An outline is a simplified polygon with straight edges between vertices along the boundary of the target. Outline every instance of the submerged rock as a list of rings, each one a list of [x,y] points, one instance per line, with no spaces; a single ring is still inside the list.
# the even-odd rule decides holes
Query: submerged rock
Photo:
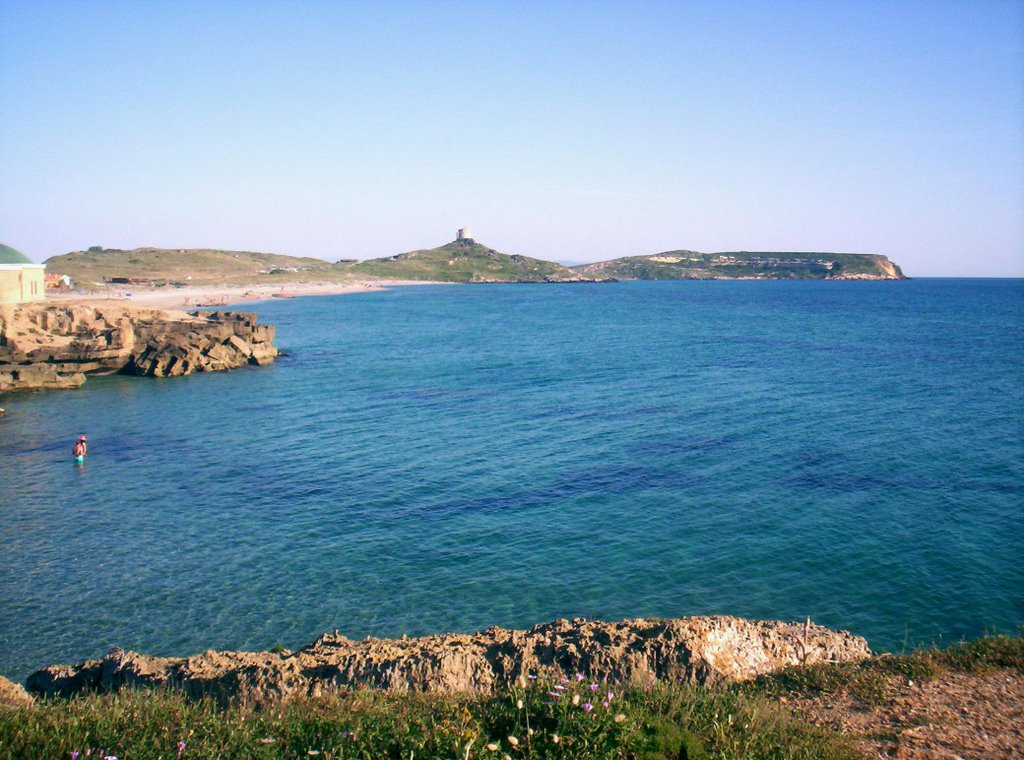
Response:
[[[0,392],[79,387],[89,375],[121,373],[161,377],[230,369],[249,364],[268,364],[278,355],[273,343],[275,327],[257,324],[256,314],[237,312],[181,312],[113,305],[80,305],[27,304],[0,308]]]
[[[745,680],[792,665],[863,660],[871,654],[863,638],[811,624],[760,621],[720,616],[613,622],[559,620],[521,631],[493,627],[474,634],[450,634],[393,640],[369,638],[356,642],[334,632],[295,652],[208,652],[185,658],[154,657],[118,650],[75,666],[57,665],[34,672],[27,681],[28,690],[39,696],[70,696],[85,692],[112,692],[128,687],[172,686],[188,694],[260,703],[300,695],[316,696],[355,686],[438,692],[490,692],[531,674],[583,674],[586,678],[644,683],[663,680],[699,683]]]

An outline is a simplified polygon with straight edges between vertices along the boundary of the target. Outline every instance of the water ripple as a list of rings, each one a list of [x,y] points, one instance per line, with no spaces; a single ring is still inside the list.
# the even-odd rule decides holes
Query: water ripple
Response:
[[[272,367],[155,382],[117,377],[94,379],[80,392],[10,397],[0,431],[0,672],[18,678],[39,665],[97,655],[114,645],[173,655],[204,649],[301,645],[334,626],[352,636],[413,634],[532,623],[560,616],[610,617],[720,613],[814,620],[865,634],[876,648],[965,636],[1024,623],[1024,424],[1024,287],[1020,281],[916,281],[898,283],[625,283],[599,288],[435,287],[261,304],[261,318],[275,323],[286,355]],[[83,430],[90,435],[90,462],[74,469],[67,456],[70,441]]]

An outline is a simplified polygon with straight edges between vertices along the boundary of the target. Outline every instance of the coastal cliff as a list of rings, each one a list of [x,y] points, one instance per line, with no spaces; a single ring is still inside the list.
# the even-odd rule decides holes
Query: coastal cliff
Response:
[[[28,691],[38,696],[69,696],[90,692],[114,692],[125,688],[172,687],[191,695],[261,702],[296,696],[318,696],[361,685],[390,690],[445,692],[492,692],[533,674],[582,674],[596,680],[649,683],[658,680],[698,683],[746,680],[793,665],[859,661],[870,655],[865,639],[812,624],[757,621],[718,616],[612,622],[559,620],[522,631],[493,627],[474,634],[448,634],[419,638],[351,640],[334,632],[295,652],[209,652],[185,658],[156,657],[118,650],[75,666],[56,665],[34,672],[27,680]]]
[[[278,352],[273,343],[275,327],[257,324],[256,314],[239,312],[182,312],[130,307],[122,304],[102,305],[63,305],[29,304],[0,307],[0,392],[80,387],[88,376],[118,373],[162,377],[230,369],[249,364],[272,363]]]
[[[634,256],[575,266],[573,270],[582,274],[628,280],[742,279],[751,280],[897,280],[907,279],[899,266],[883,255],[863,254],[788,252],[737,252],[705,253],[689,250],[675,250],[652,255]]]

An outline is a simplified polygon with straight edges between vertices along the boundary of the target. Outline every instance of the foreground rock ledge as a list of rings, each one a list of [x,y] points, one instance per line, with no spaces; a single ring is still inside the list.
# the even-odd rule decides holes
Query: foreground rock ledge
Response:
[[[635,619],[615,623],[559,620],[524,631],[493,627],[474,634],[449,634],[419,638],[351,640],[334,632],[295,652],[208,652],[186,658],[153,657],[120,650],[75,666],[54,666],[34,672],[27,680],[28,691],[39,696],[70,696],[87,692],[114,692],[124,688],[164,686],[182,689],[186,694],[259,703],[295,696],[316,696],[360,685],[385,689],[442,692],[489,692],[532,673],[565,674],[584,673],[588,678],[645,683],[657,680],[698,683],[748,679],[792,665],[863,660],[871,654],[863,638],[808,623],[754,621],[722,616],[655,620]]]
[[[256,314],[240,312],[171,311],[131,307],[117,303],[96,305],[31,304],[0,307],[0,392],[71,388],[84,384],[86,376],[119,373],[162,377],[236,368],[248,364],[272,363],[278,352],[273,343],[275,327],[257,324]]]

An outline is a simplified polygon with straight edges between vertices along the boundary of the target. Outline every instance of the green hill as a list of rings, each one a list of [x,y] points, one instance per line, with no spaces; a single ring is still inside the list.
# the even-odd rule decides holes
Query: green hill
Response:
[[[904,279],[902,271],[885,256],[870,254],[847,254],[820,252],[736,252],[704,253],[687,250],[677,250],[651,255],[626,257],[618,259],[573,267],[574,271],[586,276],[641,280],[717,279]]]
[[[453,282],[573,282],[591,279],[560,264],[518,255],[503,254],[470,239],[461,239],[436,248],[413,251],[388,257],[369,260],[350,266],[347,270],[357,275],[396,279]]]
[[[97,247],[52,257],[44,262],[48,272],[70,275],[75,282],[87,287],[118,279],[126,278],[133,281],[174,282],[188,281],[192,284],[244,284],[295,278],[323,280],[346,278],[343,274],[324,260],[257,252],[204,249],[175,249],[139,248],[130,250],[108,249]]]

